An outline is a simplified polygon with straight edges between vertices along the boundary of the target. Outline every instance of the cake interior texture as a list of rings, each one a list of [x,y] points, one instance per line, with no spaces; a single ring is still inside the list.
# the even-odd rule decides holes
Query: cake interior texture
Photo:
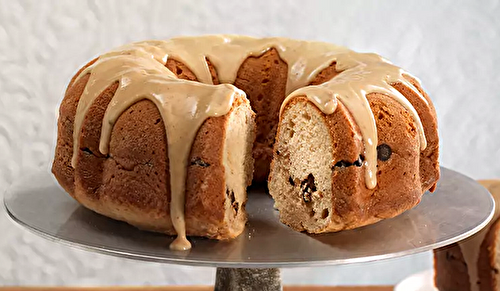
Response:
[[[306,102],[298,102],[290,107],[282,117],[281,124],[284,129],[278,138],[280,142],[276,147],[277,155],[286,158],[275,162],[272,183],[270,183],[270,190],[276,202],[276,208],[280,209],[281,220],[286,221],[296,229],[316,232],[322,229],[327,225],[327,221],[331,219],[333,195],[331,187],[332,181],[330,162],[333,158],[331,149],[334,141],[328,133],[329,129],[322,119],[318,109],[313,104]],[[285,165],[278,164],[282,161]]]

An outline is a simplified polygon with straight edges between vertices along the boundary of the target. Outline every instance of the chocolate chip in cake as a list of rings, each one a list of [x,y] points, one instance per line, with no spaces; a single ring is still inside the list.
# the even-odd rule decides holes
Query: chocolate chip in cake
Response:
[[[361,156],[352,164],[357,167],[361,167],[363,162],[363,160]]]
[[[364,158],[361,154],[358,159],[355,161],[351,163],[352,162],[342,160],[336,163],[333,168],[343,168],[352,166],[361,167],[363,163],[364,159]]]
[[[210,165],[210,164],[202,160],[201,158],[197,157],[193,160],[192,160],[190,164],[192,165],[196,165],[202,167],[209,167]]]
[[[293,186],[295,186],[295,183],[293,179],[291,178],[293,177],[289,177],[289,183]]]
[[[352,165],[352,164],[346,161],[340,160],[342,161],[337,162],[334,166],[335,167],[348,167]]]
[[[312,200],[312,194],[314,191],[315,193],[317,189],[315,185],[314,176],[311,174],[309,174],[308,177],[301,182],[302,197],[304,201],[304,202],[308,203],[309,202]]]
[[[386,144],[382,144],[378,146],[377,147],[377,155],[378,159],[382,161],[386,161],[389,160],[392,154],[392,150],[390,146]]]
[[[312,198],[312,193],[307,190],[308,191],[303,191],[302,196],[303,196],[303,200],[306,204],[307,203],[311,202]]]

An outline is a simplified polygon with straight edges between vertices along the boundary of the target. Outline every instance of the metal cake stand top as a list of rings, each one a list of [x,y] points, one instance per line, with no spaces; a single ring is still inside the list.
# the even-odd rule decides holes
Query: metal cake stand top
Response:
[[[168,247],[173,238],[164,235],[141,231],[133,227],[97,214],[81,206],[62,190],[48,172],[29,175],[15,183],[6,193],[4,203],[11,218],[21,225],[46,238],[72,246],[111,255],[149,261],[190,265],[232,268],[268,268],[331,265],[365,262],[408,255],[444,246],[463,239],[477,232],[491,220],[494,208],[494,202],[489,192],[475,181],[454,171],[442,168],[442,176],[435,193],[426,193],[418,206],[395,218],[357,229],[322,235],[310,235],[294,231],[279,222],[278,213],[273,207],[273,200],[261,191],[250,191],[247,206],[249,221],[243,234],[233,241],[218,241],[199,238],[190,238],[194,248],[188,252],[172,252]]]

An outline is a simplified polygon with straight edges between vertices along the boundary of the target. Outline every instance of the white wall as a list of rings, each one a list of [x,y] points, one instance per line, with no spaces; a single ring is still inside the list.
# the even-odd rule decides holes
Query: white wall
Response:
[[[500,84],[500,6],[498,1],[269,1],[84,1],[22,1],[0,0],[0,192],[25,171],[39,168],[46,169],[52,155],[56,107],[70,78],[81,65],[100,53],[127,42],[155,38],[213,33],[230,33],[260,36],[283,36],[332,42],[348,46],[356,50],[377,52],[419,77],[434,101],[439,117],[442,165],[455,169],[476,178],[500,177],[500,91],[495,85]],[[14,225],[4,214],[0,212],[0,284],[99,284],[207,284],[213,281],[214,270],[209,268],[193,268],[137,262],[84,252],[46,241]],[[349,284],[394,283],[408,274],[431,267],[431,257],[429,253],[401,259],[346,267],[284,270],[285,283]]]

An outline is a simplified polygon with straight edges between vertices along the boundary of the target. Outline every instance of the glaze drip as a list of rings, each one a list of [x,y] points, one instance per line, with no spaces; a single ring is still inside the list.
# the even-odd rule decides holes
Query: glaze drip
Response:
[[[83,122],[90,107],[98,96],[112,84],[118,82],[119,86],[106,111],[103,122],[99,149],[104,154],[108,153],[111,134],[114,124],[123,111],[133,104],[143,99],[151,100],[157,107],[164,121],[168,141],[171,181],[171,216],[178,238],[170,247],[174,249],[189,249],[190,245],[186,238],[184,213],[186,170],[190,149],[198,129],[208,117],[224,115],[228,113],[236,96],[245,94],[233,86],[239,67],[249,57],[257,57],[274,47],[288,66],[286,90],[287,97],[281,108],[293,97],[305,96],[326,114],[333,114],[338,102],[342,102],[349,110],[360,128],[365,148],[366,185],[369,189],[376,187],[377,135],[375,120],[366,97],[368,93],[380,93],[390,96],[402,104],[412,114],[419,131],[421,149],[427,146],[420,118],[408,100],[390,85],[401,82],[424,100],[426,100],[404,77],[405,72],[375,54],[360,54],[343,47],[320,42],[299,41],[283,38],[256,38],[226,35],[174,38],[166,41],[147,41],[129,44],[101,56],[97,61],[82,72],[76,79],[91,74],[78,104],[73,133],[74,143],[72,166],[76,166],[78,162],[79,141]],[[165,66],[168,58],[175,59],[188,67],[201,83],[177,79]],[[307,86],[319,72],[334,63],[341,73],[331,80],[316,86]],[[223,85],[213,85],[207,59],[214,65],[220,81]]]

